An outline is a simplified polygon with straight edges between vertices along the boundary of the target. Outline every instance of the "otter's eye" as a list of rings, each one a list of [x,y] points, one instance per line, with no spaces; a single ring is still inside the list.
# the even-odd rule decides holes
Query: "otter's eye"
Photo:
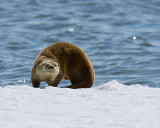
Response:
[[[55,67],[57,67],[57,65],[55,64],[52,65]]]

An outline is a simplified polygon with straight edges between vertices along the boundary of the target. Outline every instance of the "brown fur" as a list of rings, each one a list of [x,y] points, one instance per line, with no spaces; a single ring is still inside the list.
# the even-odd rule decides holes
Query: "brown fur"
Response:
[[[70,80],[71,84],[71,85],[65,87],[74,89],[77,88],[89,88],[93,85],[95,77],[94,70],[87,56],[81,49],[74,45],[69,43],[62,42],[60,43],[56,43],[45,48],[37,57],[34,63],[34,65],[32,69],[31,79],[32,81],[33,87],[39,87],[41,81],[37,75],[36,72],[37,67],[44,61],[47,59],[48,59],[54,62],[57,62],[59,67],[59,73],[54,80],[50,80],[52,79],[49,77],[45,80],[48,84],[48,85],[57,87],[59,83],[62,79],[63,78],[67,80]]]

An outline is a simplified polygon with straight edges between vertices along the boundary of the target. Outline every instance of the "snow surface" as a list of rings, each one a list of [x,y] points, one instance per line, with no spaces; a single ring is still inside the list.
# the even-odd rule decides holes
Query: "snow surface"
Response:
[[[94,88],[86,89],[67,89],[63,88],[47,87],[43,89],[35,88],[27,85],[17,86],[12,86],[0,87],[0,128],[160,128],[160,88],[152,88],[144,86],[138,85],[127,86],[119,83],[116,81],[111,81],[107,83]]]

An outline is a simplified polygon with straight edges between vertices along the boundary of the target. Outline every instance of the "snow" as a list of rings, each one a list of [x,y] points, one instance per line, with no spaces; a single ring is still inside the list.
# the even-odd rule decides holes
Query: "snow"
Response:
[[[111,81],[109,82],[94,88],[84,89],[69,89],[63,88],[47,87],[43,89],[38,88],[34,88],[30,86],[26,85],[16,86],[10,86],[0,87],[0,128],[160,128],[160,88],[151,88],[146,86],[136,85],[127,86],[119,83],[118,81]]]

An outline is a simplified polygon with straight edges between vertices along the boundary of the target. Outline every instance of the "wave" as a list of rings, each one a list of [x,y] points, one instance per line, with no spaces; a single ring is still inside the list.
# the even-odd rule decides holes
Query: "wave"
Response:
[[[129,90],[127,91],[131,90],[135,90],[133,89],[138,90],[146,90],[144,89],[149,90],[157,90],[158,89],[159,91],[160,88],[154,88],[146,86],[145,86],[138,84],[128,85],[130,86],[119,83],[117,80],[112,80],[112,81],[106,83],[98,86],[94,88],[98,90],[104,90],[108,91],[119,90],[120,91],[125,90]]]

